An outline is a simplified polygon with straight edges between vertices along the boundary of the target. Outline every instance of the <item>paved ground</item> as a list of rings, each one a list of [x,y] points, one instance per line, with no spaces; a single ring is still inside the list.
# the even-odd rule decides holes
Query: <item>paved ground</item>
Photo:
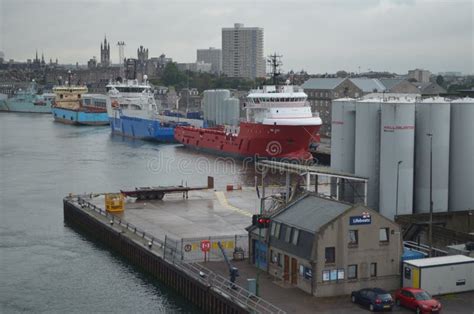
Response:
[[[266,300],[274,304],[289,313],[361,313],[368,312],[368,310],[357,305],[352,304],[348,296],[329,298],[316,298],[311,296],[297,288],[274,281],[269,275],[262,272],[260,276],[260,295]],[[438,298],[442,303],[443,307],[443,313],[459,313],[474,314],[474,292],[442,296]],[[247,278],[256,278],[257,272],[256,268],[244,261],[232,263],[239,268],[240,276],[236,283],[246,288]],[[227,277],[228,273],[226,265],[222,262],[209,262],[201,264],[210,269]],[[392,312],[399,313],[413,313],[409,309],[396,307]]]
[[[158,238],[164,239],[165,234],[176,239],[195,237],[203,237],[242,234],[246,234],[245,228],[251,224],[251,215],[256,213],[258,201],[255,190],[250,188],[229,192],[209,190],[191,191],[188,199],[183,199],[182,194],[167,194],[163,200],[137,201],[133,199],[127,199],[125,212],[121,215],[123,219]],[[100,196],[92,200],[97,206],[104,208],[104,198]]]

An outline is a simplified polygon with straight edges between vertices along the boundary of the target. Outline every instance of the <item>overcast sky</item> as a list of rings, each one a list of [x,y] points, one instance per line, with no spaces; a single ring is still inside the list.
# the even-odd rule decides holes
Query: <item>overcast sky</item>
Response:
[[[221,47],[221,27],[232,27],[235,22],[264,28],[264,50],[266,55],[275,51],[283,55],[284,71],[304,69],[311,73],[335,72],[342,69],[350,71],[384,70],[401,73],[417,67],[437,72],[444,71],[459,71],[465,73],[474,73],[474,36],[473,32],[474,0],[286,0],[186,0],[0,0],[0,51],[4,52],[6,58],[24,61],[35,56],[35,48],[47,58],[58,58],[61,63],[86,63],[93,55],[100,59],[100,43],[106,34],[111,43],[111,58],[114,63],[118,61],[117,41],[126,41],[125,57],[136,57],[136,50],[140,44],[150,49],[150,58],[164,53],[179,62],[194,62],[196,57],[196,48]]]

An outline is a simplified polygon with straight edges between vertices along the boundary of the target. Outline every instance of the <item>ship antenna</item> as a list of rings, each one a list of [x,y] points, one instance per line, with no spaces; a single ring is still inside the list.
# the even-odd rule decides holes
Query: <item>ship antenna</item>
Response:
[[[282,63],[281,61],[282,55],[277,55],[276,52],[272,55],[268,56],[267,63],[270,65],[271,69],[271,76],[273,81],[273,85],[277,86],[278,80],[278,76],[282,75],[281,74],[279,70],[280,66],[281,68]]]

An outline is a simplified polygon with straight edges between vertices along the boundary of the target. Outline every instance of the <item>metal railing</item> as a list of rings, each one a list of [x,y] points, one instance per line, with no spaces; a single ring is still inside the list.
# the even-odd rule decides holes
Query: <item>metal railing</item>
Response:
[[[80,196],[69,197],[69,201],[74,202],[74,198],[79,206],[84,209],[88,209],[101,215],[110,221],[111,226],[119,226],[143,239],[146,242],[142,244],[163,258],[163,260],[175,266],[221,295],[231,300],[235,303],[256,313],[277,313],[282,314],[286,312],[267,301],[253,294],[248,290],[232,282],[228,279],[220,275],[197,263],[188,263],[183,260],[183,253],[180,248],[181,242],[165,235],[165,240],[159,239],[138,228],[132,224],[125,221],[86,200]]]

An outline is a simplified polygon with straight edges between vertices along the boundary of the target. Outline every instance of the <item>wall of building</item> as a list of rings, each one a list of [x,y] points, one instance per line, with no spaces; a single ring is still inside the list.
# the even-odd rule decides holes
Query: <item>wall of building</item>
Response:
[[[316,281],[314,294],[319,297],[349,294],[351,291],[374,286],[389,290],[399,287],[400,273],[400,260],[403,248],[400,230],[398,225],[384,217],[364,207],[357,207],[350,210],[331,223],[322,228],[316,236],[317,245],[315,245],[314,256],[316,263],[316,268],[313,276]],[[336,269],[344,269],[344,279],[336,281],[323,281],[323,270],[333,270]],[[371,215],[371,223],[362,225],[350,225],[350,216],[359,216],[368,211]],[[325,262],[325,247],[335,247],[335,263],[329,264]],[[349,230],[358,230],[358,245],[348,245]],[[379,228],[389,228],[389,242],[379,242]],[[348,265],[357,265],[357,279],[348,280]],[[377,263],[377,277],[370,277],[370,263]]]

